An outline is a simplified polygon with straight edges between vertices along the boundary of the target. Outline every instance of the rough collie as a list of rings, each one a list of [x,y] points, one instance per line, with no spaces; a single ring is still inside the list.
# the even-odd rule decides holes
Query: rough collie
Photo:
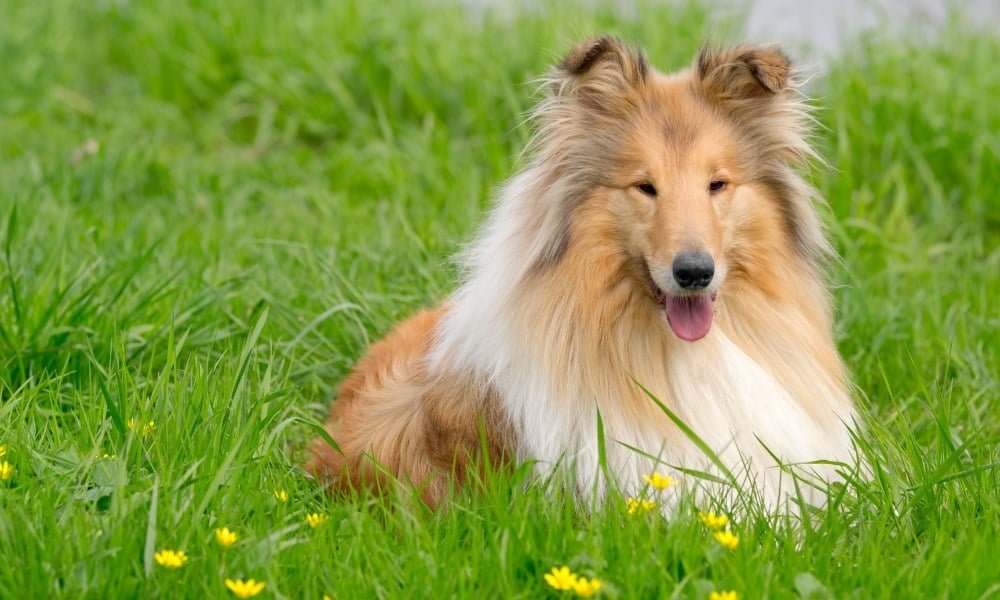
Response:
[[[348,488],[399,480],[417,487],[426,501],[437,503],[452,485],[465,484],[480,461],[533,461],[541,474],[565,468],[581,495],[601,497],[610,483],[631,494],[641,491],[645,473],[691,470],[730,474],[772,507],[813,488],[790,479],[795,468],[825,482],[840,476],[832,461],[852,462],[854,408],[844,369],[831,335],[831,305],[820,267],[830,250],[813,204],[817,196],[798,173],[815,155],[807,140],[811,122],[787,57],[775,47],[703,48],[691,69],[668,75],[654,70],[642,55],[613,38],[603,37],[580,44],[544,79],[545,96],[532,114],[536,132],[527,166],[504,185],[486,223],[461,257],[464,270],[459,289],[437,307],[413,316],[372,347],[340,387],[327,427],[340,452],[321,439],[313,443],[308,469],[335,487]],[[697,477],[683,477],[692,487],[705,489]]]

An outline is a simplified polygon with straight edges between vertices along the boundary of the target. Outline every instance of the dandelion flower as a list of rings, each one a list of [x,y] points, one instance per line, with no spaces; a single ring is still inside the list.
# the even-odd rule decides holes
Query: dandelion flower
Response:
[[[717,514],[713,512],[699,512],[699,518],[704,525],[709,528],[715,530],[719,530],[725,527],[730,522],[726,514]]]
[[[284,490],[277,490],[274,492],[274,496],[280,503],[284,503],[288,501],[289,497],[288,493]]]
[[[738,600],[738,594],[734,591],[714,591],[709,594],[709,600]]]
[[[129,419],[127,422],[127,427],[143,437],[147,436],[154,431],[156,427],[155,422],[151,420],[146,424],[139,422],[134,419]]]
[[[266,586],[265,582],[258,582],[251,578],[245,581],[241,579],[237,580],[227,579],[224,580],[226,587],[235,595],[239,598],[244,599],[250,598],[259,594]]]
[[[658,472],[655,472],[651,475],[644,475],[643,478],[649,485],[658,490],[663,490],[675,486],[676,482],[669,476],[662,475]]]
[[[7,461],[3,461],[0,465],[0,480],[9,480],[13,476],[14,468],[12,464]]]
[[[553,568],[551,572],[544,574],[544,579],[549,586],[557,590],[563,591],[573,589],[578,580],[578,576],[571,572],[567,566],[559,568]]]
[[[656,507],[656,502],[649,500],[643,500],[629,497],[627,500],[627,510],[628,514],[632,514],[649,512]]]
[[[735,549],[739,543],[739,537],[731,532],[730,530],[726,530],[722,531],[719,531],[714,534],[714,537],[719,544],[728,549],[731,550]]]
[[[578,597],[590,597],[598,593],[602,587],[602,582],[596,578],[588,580],[586,577],[581,577],[576,580],[573,586],[574,591]]]
[[[233,545],[238,539],[238,535],[233,532],[226,527],[215,529],[215,537],[217,541],[222,547],[227,548]]]
[[[327,515],[316,513],[306,514],[306,520],[311,528],[315,528],[324,523],[328,519]]]
[[[5,445],[0,445],[0,457],[6,456],[7,452],[7,446]]]
[[[184,551],[162,550],[161,551],[154,553],[154,558],[159,565],[172,569],[177,569],[184,565],[189,559],[188,555]]]

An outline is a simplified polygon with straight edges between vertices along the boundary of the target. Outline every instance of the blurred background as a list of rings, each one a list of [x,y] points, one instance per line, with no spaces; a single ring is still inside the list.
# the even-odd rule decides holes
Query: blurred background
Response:
[[[802,56],[819,60],[829,59],[855,40],[858,35],[873,29],[899,36],[916,36],[931,39],[943,28],[954,14],[959,13],[970,22],[984,28],[1000,28],[1000,3],[990,0],[845,0],[832,1],[812,0],[725,0],[715,4],[711,10],[719,14],[731,12],[742,17],[743,31],[748,39],[759,42],[780,42],[800,52]]]

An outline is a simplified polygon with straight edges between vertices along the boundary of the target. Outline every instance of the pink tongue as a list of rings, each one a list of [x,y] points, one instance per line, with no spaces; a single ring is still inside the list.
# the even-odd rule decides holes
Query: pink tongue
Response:
[[[706,336],[711,327],[713,316],[713,308],[711,299],[706,293],[695,296],[680,296],[668,297],[666,304],[667,318],[671,328],[677,337],[686,341],[696,341]]]

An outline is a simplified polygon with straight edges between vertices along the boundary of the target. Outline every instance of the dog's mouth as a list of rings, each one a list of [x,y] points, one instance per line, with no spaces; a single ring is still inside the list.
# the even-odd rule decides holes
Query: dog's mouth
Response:
[[[716,298],[716,293],[705,292],[683,295],[675,295],[664,292],[655,282],[647,270],[647,282],[655,299],[661,306],[672,331],[681,340],[693,342],[704,338],[710,331],[714,315],[714,302]]]

